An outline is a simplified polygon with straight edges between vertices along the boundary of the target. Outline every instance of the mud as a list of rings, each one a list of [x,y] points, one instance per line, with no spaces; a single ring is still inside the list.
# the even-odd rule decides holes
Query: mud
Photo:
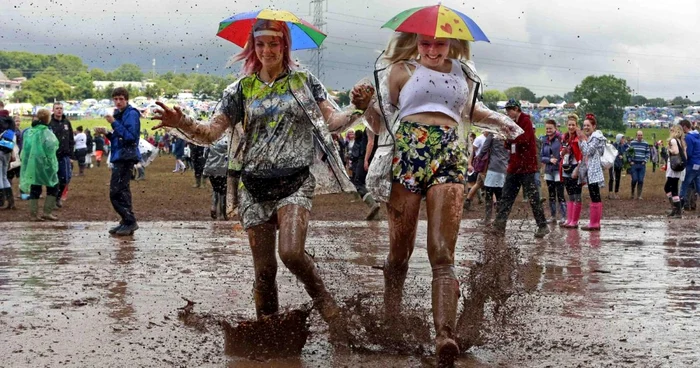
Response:
[[[211,221],[210,208],[211,189],[206,180],[205,188],[198,189],[191,187],[194,183],[193,172],[189,170],[183,174],[171,172],[174,166],[174,156],[165,155],[156,159],[147,169],[146,181],[131,181],[131,189],[136,217],[141,221]],[[109,202],[109,170],[104,166],[85,170],[85,176],[77,176],[72,179],[64,207],[54,213],[63,221],[119,221]],[[643,201],[629,200],[630,176],[622,177],[621,200],[608,200],[606,191],[602,192],[604,204],[603,220],[612,218],[625,219],[655,217],[662,220],[670,208],[663,189],[665,181],[665,172],[658,171],[655,173],[647,172],[645,189]],[[350,195],[325,195],[314,198],[313,209],[310,219],[321,221],[363,221],[366,215],[367,208],[361,199]],[[0,211],[0,223],[6,222],[29,221],[29,211],[28,202],[17,200],[17,211]],[[516,219],[532,219],[532,213],[528,204],[517,200],[509,218]],[[480,219],[484,214],[484,208],[475,201],[470,210],[463,214],[463,219]],[[588,218],[588,195],[584,188],[584,207],[582,217]],[[686,217],[698,219],[700,211],[685,212]],[[386,222],[386,209],[382,208],[378,217]],[[423,201],[420,219],[426,219],[425,203]],[[13,180],[14,194],[18,193],[18,180]],[[545,213],[549,216],[549,206],[545,203]],[[542,190],[546,196],[546,185]]]
[[[253,268],[245,234],[232,229],[232,222],[143,222],[134,238],[118,239],[105,235],[110,223],[92,222],[49,223],[2,223],[4,236],[0,248],[0,353],[3,367],[60,366],[75,367],[164,366],[245,367],[434,367],[429,289],[431,273],[425,249],[426,223],[420,222],[416,249],[410,264],[403,307],[407,311],[406,331],[383,329],[380,321],[383,278],[379,267],[387,253],[388,230],[385,223],[311,221],[307,249],[313,254],[328,287],[348,311],[354,311],[349,324],[359,343],[349,350],[329,343],[328,328],[315,310],[308,317],[309,335],[299,357],[267,360],[228,356],[222,320],[232,324],[255,319],[252,296]],[[697,337],[700,332],[699,311],[700,224],[695,219],[668,222],[649,219],[644,221],[606,220],[600,234],[553,228],[553,233],[543,240],[533,239],[534,222],[517,220],[510,222],[506,240],[482,234],[474,221],[463,221],[456,256],[463,297],[459,320],[460,344],[468,349],[459,359],[457,367],[513,366],[571,366],[690,367],[700,365]],[[283,266],[278,273],[281,308],[300,309],[310,301],[303,288]],[[400,335],[397,343],[385,338],[392,334]],[[185,298],[196,303],[187,312]]]

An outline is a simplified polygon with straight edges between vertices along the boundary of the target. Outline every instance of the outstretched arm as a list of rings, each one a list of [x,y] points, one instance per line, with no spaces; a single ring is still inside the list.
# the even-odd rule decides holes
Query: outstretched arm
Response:
[[[221,137],[227,128],[233,124],[224,113],[219,113],[213,116],[209,122],[200,122],[182,113],[181,109],[177,106],[170,108],[161,102],[155,102],[162,110],[157,111],[153,119],[162,121],[153,130],[166,127],[175,129],[190,141],[200,145],[210,145]]]

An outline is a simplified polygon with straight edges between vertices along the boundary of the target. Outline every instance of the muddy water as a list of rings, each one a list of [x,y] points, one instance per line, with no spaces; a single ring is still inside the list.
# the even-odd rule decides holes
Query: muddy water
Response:
[[[163,222],[144,223],[132,240],[107,237],[107,223],[44,224],[4,223],[0,252],[0,367],[82,366],[327,367],[434,367],[428,340],[426,354],[401,355],[370,346],[360,352],[337,348],[328,343],[327,329],[315,311],[311,316],[311,335],[300,357],[262,362],[225,356],[222,329],[208,320],[226,319],[232,321],[254,317],[251,289],[253,272],[245,234],[231,230],[232,224]],[[654,220],[607,221],[601,234],[556,229],[546,240],[532,239],[533,223],[512,221],[506,241],[484,236],[472,221],[464,221],[457,249],[458,271],[464,294],[461,330],[473,347],[459,360],[458,367],[519,366],[700,366],[700,223],[693,220],[666,222]],[[384,223],[344,222],[313,222],[309,231],[308,251],[313,254],[330,289],[342,300],[369,296],[370,309],[381,307],[382,275],[378,267],[387,253],[387,228]],[[407,282],[405,306],[431,324],[429,297],[430,271],[425,250],[425,223],[421,223]],[[297,307],[309,301],[301,285],[283,267],[278,274],[281,306]],[[202,321],[182,321],[177,314],[186,304],[183,298],[193,301]]]

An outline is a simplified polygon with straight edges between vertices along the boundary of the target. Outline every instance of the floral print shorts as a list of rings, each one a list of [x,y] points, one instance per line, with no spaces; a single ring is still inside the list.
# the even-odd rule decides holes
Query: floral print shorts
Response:
[[[396,134],[396,148],[393,160],[393,181],[401,184],[411,192],[425,195],[430,187],[437,184],[452,183],[464,184],[467,164],[463,150],[459,146],[457,131],[455,127],[426,125],[412,122],[401,122]]]

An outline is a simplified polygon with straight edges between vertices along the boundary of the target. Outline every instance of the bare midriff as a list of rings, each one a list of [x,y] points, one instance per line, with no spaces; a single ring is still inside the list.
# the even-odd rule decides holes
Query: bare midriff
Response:
[[[425,113],[420,113],[406,116],[401,119],[402,121],[406,121],[418,123],[426,125],[438,126],[442,126],[457,127],[457,123],[454,119],[450,117],[445,114],[438,112],[423,112]]]

